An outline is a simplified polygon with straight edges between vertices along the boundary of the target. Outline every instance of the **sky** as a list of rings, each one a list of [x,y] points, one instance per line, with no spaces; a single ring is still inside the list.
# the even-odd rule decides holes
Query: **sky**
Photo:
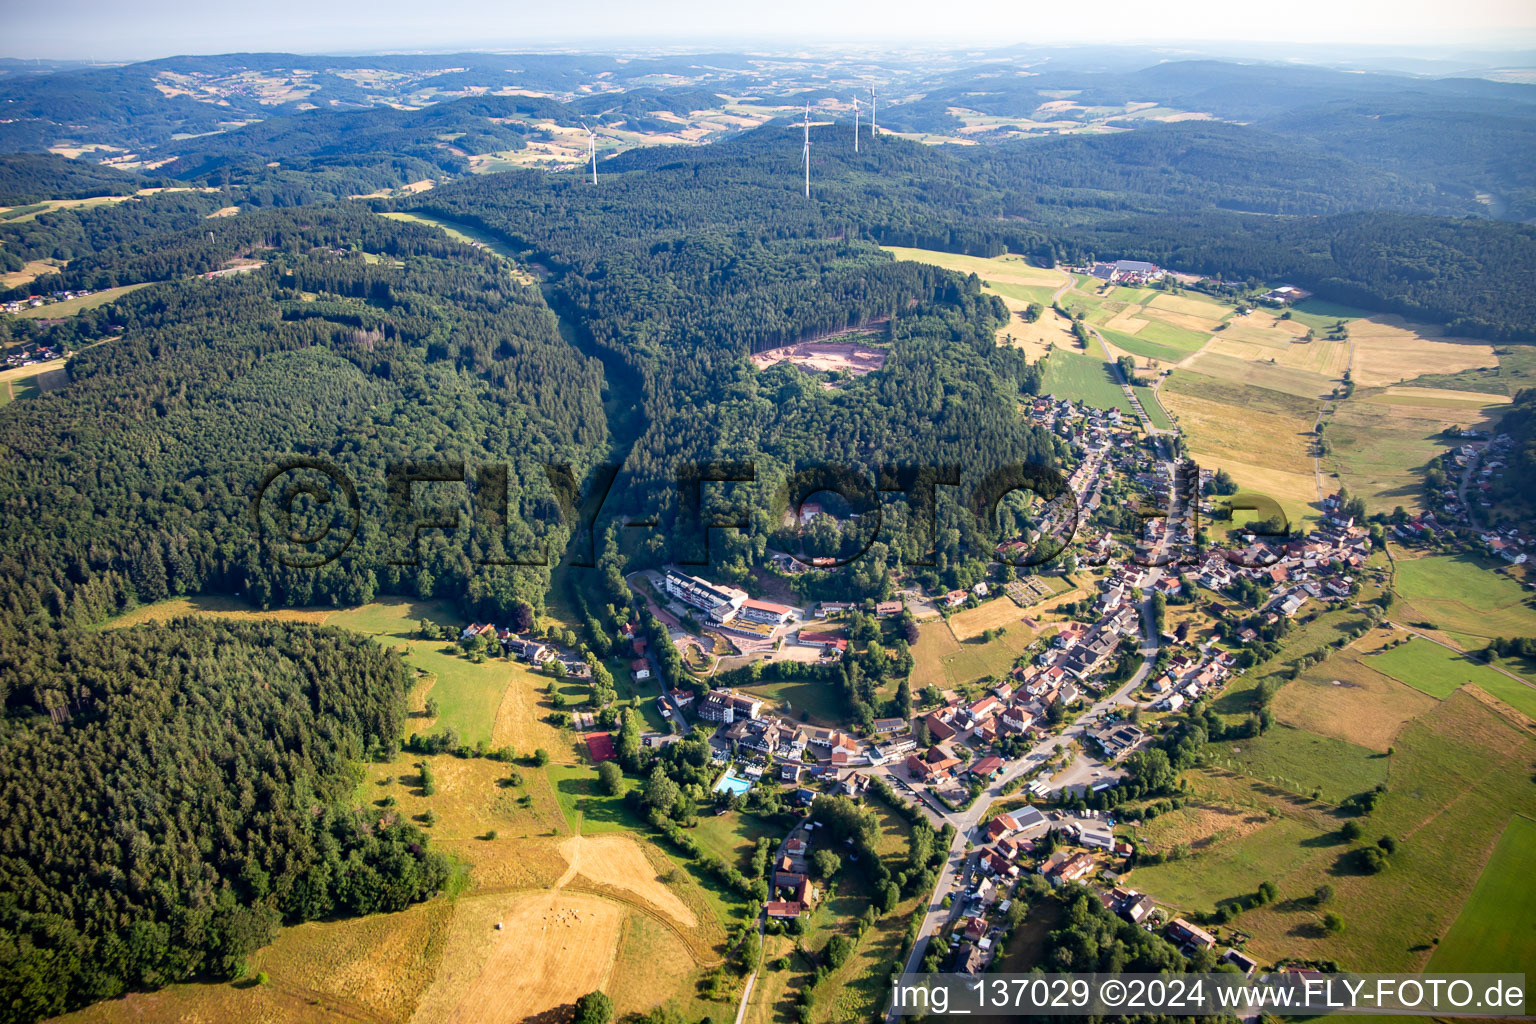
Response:
[[[192,4],[186,0],[54,0],[42,5],[3,0],[0,11],[0,56],[43,59],[138,60],[179,54],[272,51],[307,53],[400,52],[564,47],[602,49],[647,45],[833,44],[847,41],[978,44],[1254,41],[1511,48],[1536,45],[1536,2],[1525,0],[1239,0],[1094,0],[1087,4],[1048,0],[968,0],[960,5],[926,0],[777,0],[769,5],[725,0],[580,0],[530,3],[525,0],[267,0],[255,3]]]

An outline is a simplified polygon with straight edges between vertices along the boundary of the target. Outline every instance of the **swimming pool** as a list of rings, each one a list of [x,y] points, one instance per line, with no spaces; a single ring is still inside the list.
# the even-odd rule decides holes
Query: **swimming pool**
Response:
[[[728,791],[740,796],[748,792],[752,786],[752,781],[735,776],[729,769],[720,778],[713,787],[714,792]]]

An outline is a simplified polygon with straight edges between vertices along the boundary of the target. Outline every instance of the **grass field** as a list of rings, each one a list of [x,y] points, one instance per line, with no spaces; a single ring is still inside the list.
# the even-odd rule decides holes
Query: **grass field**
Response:
[[[1452,425],[1488,429],[1494,424],[1489,414],[1506,400],[1498,398],[1483,406],[1472,401],[1439,398],[1419,392],[1388,391],[1356,397],[1338,404],[1328,420],[1325,433],[1332,450],[1326,460],[1353,494],[1364,499],[1370,512],[1390,512],[1397,504],[1414,511],[1419,508],[1423,490],[1424,467],[1429,460],[1444,452],[1448,444],[1441,433]]]
[[[1486,640],[1496,636],[1536,636],[1536,610],[1530,606],[1527,592],[1494,564],[1471,555],[1428,555],[1417,557],[1395,549],[1396,563],[1395,590],[1409,608],[1395,613],[1394,617],[1404,621],[1427,620],[1438,628]]]
[[[1303,864],[1312,854],[1313,844],[1325,834],[1306,823],[1281,817],[1243,836],[1214,844],[1186,859],[1135,869],[1128,878],[1129,884],[1181,909],[1211,911],[1219,901],[1253,892],[1261,882],[1285,877]]]
[[[1174,372],[1160,390],[1162,401],[1182,429],[1190,455],[1205,468],[1227,468],[1242,489],[1268,495],[1280,503],[1294,523],[1315,514],[1312,508],[1318,497],[1310,446],[1318,403],[1270,389],[1235,383],[1181,369]]]
[[[1133,387],[1133,391],[1136,395],[1154,428],[1165,430],[1174,430],[1174,425],[1151,387]]]
[[[1036,635],[1020,623],[989,643],[982,643],[977,637],[961,642],[943,620],[932,620],[919,624],[919,639],[912,647],[915,663],[910,683],[915,689],[932,684],[944,688],[961,686],[987,676],[1005,676],[1019,656]],[[1024,614],[1010,600],[1003,600],[1021,619]]]
[[[1123,390],[1115,381],[1107,365],[1099,358],[1058,348],[1047,361],[1042,389],[1045,393],[1061,398],[1084,402],[1093,408],[1117,409],[1130,414],[1133,410]]]
[[[1428,374],[1449,374],[1471,369],[1497,366],[1497,358],[1491,346],[1485,342],[1445,336],[1440,329],[1411,323],[1393,315],[1376,315],[1349,323],[1348,331],[1355,348],[1354,378],[1360,386],[1369,387],[1395,383]]]
[[[1536,889],[1531,880],[1536,877],[1536,821],[1520,815],[1511,819],[1463,909],[1429,961],[1428,969],[1437,972],[1467,972],[1514,969],[1536,963],[1536,930],[1530,926],[1536,919]]]
[[[1363,822],[1367,838],[1392,834],[1402,845],[1382,875],[1361,874],[1347,846],[1323,840],[1303,866],[1276,881],[1282,894],[1278,903],[1241,915],[1236,925],[1254,936],[1252,947],[1263,953],[1328,957],[1356,970],[1421,970],[1467,900],[1511,815],[1536,813],[1536,789],[1529,781],[1536,743],[1490,709],[1464,693],[1455,694],[1406,726],[1398,737],[1386,791],[1376,811]],[[1337,892],[1329,908],[1345,919],[1345,932],[1327,935],[1317,926],[1322,913],[1307,897],[1325,882]]]
[[[1213,764],[1275,785],[1301,795],[1317,792],[1324,801],[1336,804],[1353,795],[1373,788],[1387,778],[1387,758],[1363,746],[1277,724],[1262,736],[1212,745],[1211,750]]]
[[[1367,664],[1415,689],[1443,700],[1465,684],[1475,685],[1536,721],[1536,687],[1510,678],[1492,668],[1422,638],[1417,638],[1368,659]]]
[[[1352,652],[1338,652],[1277,691],[1271,706],[1278,722],[1384,753],[1405,725],[1434,706],[1434,700],[1391,677],[1386,669],[1376,670],[1378,658],[1361,659]]]
[[[748,686],[743,689],[765,699],[788,705],[793,716],[813,725],[831,727],[842,725],[847,717],[846,707],[835,683],[815,680],[786,680]]]
[[[559,765],[551,763],[544,770],[558,802],[566,829],[588,835],[619,831],[645,830],[649,827],[625,803],[623,795],[635,782],[626,778],[620,795],[610,796],[601,789],[595,769],[587,765],[573,764]]]
[[[148,286],[154,282],[147,282],[104,289],[91,295],[24,309],[16,315],[26,318],[38,319],[66,317],[82,311],[97,308],[132,292]]]

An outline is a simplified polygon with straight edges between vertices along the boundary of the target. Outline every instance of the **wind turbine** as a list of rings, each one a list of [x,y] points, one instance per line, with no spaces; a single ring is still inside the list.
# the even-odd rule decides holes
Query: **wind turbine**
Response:
[[[809,199],[809,178],[810,156],[809,125],[809,105],[807,100],[805,107],[803,124],[804,130],[803,160],[804,170],[804,196]]]
[[[871,134],[872,140],[878,133],[876,114],[876,92],[872,85],[869,90],[871,111]]]
[[[856,93],[853,99],[853,105],[855,116],[855,133],[854,137],[855,147],[855,153],[857,154],[859,150],[859,103]]]
[[[587,125],[584,119],[581,123],[583,128],[589,133],[589,157],[591,162],[592,182],[593,186],[597,184],[597,171],[595,157],[595,130]]]

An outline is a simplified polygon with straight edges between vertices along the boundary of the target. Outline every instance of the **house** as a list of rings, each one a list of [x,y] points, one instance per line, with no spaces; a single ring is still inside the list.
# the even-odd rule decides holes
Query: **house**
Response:
[[[875,613],[878,618],[883,618],[901,613],[904,607],[902,601],[898,600],[878,602],[875,607]]]
[[[1026,830],[1046,824],[1048,820],[1040,810],[1033,806],[1024,806],[1015,811],[1012,815],[1016,823],[1016,827],[1021,830]]]
[[[797,643],[803,646],[815,647],[827,650],[846,651],[848,643],[847,638],[839,634],[827,632],[801,630],[797,635]]]
[[[930,737],[936,742],[941,742],[957,736],[957,730],[940,716],[938,712],[931,712],[923,720],[928,729]]]
[[[1011,814],[1004,812],[993,818],[987,825],[987,833],[989,840],[995,841],[1014,832],[1019,830],[1019,823]]]
[[[1181,945],[1209,949],[1215,946],[1216,940],[1210,933],[1182,918],[1175,918],[1167,927],[1167,934],[1172,940]]]
[[[784,920],[797,918],[802,910],[801,904],[794,901],[776,901],[768,902],[765,909],[769,918]]]
[[[1126,898],[1120,901],[1117,911],[1124,918],[1134,924],[1139,924],[1153,912],[1155,905],[1150,897],[1140,893],[1130,892]]]
[[[984,953],[974,945],[963,944],[957,953],[952,966],[952,972],[973,975],[980,974],[986,965],[986,959]]]
[[[794,763],[786,761],[780,764],[780,780],[784,782],[795,783],[799,781],[802,766]]]
[[[898,718],[876,718],[873,723],[876,735],[886,735],[906,731],[909,727],[908,719]]]
[[[870,777],[860,772],[852,772],[838,783],[838,793],[854,798],[859,798],[865,795],[870,785]]]
[[[1232,964],[1237,967],[1246,975],[1251,975],[1259,966],[1257,961],[1238,950],[1228,948],[1220,958],[1220,962]]]
[[[987,756],[976,761],[970,766],[969,771],[971,775],[983,778],[990,778],[996,776],[1004,767],[1003,760],[995,756]]]
[[[1070,855],[1063,851],[1053,856],[1042,865],[1041,872],[1051,884],[1057,886],[1070,882],[1078,881],[1090,874],[1096,867],[1094,860],[1084,852]]]
[[[635,681],[644,681],[650,679],[651,673],[648,662],[641,657],[630,662],[629,667]]]

